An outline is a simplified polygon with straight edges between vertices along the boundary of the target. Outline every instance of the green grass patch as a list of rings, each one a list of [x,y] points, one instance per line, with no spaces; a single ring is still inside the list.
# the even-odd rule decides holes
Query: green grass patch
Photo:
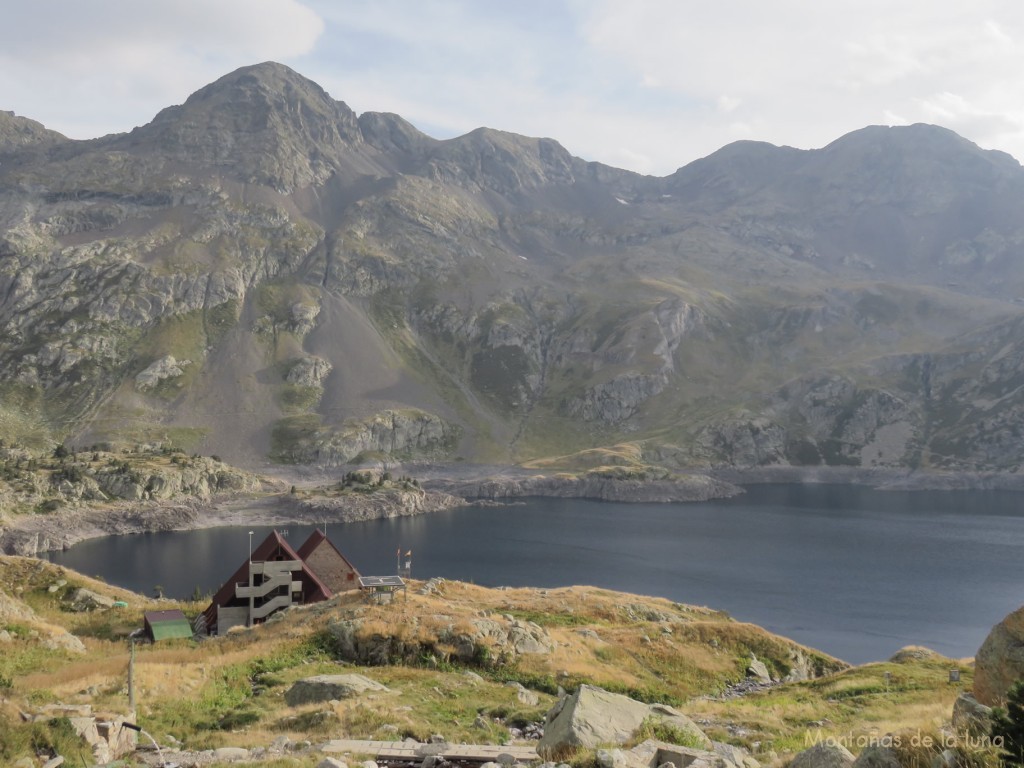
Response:
[[[316,406],[322,397],[323,391],[321,387],[306,386],[295,384],[284,384],[279,388],[277,396],[278,401],[284,411],[293,413],[308,411]]]

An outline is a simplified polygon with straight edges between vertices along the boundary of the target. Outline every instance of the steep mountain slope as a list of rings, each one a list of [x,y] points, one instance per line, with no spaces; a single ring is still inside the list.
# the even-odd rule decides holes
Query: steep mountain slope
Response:
[[[232,72],[133,132],[80,143],[24,119],[0,113],[0,428],[17,441],[129,439],[170,442],[250,464],[270,460],[332,466],[375,455],[504,462],[634,441],[642,461],[678,465],[838,464],[1014,470],[1024,458],[1024,439],[1016,428],[1024,371],[1018,334],[1024,293],[1024,171],[1009,155],[984,151],[941,127],[866,128],[813,152],[740,142],[658,179],[576,159],[557,143],[483,128],[447,141],[432,140],[395,114],[356,113],[287,67],[269,62]]]

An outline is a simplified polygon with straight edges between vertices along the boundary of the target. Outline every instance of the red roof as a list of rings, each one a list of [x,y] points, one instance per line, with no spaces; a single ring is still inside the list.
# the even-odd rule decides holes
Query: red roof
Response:
[[[204,612],[207,626],[211,627],[216,623],[218,606],[225,606],[235,597],[235,583],[247,583],[249,579],[249,559],[247,559],[222,586],[213,597],[210,605]],[[275,529],[252,553],[251,561],[261,562],[277,559],[304,561],[302,557],[292,549],[281,535]],[[319,602],[330,598],[334,594],[303,562],[301,566],[300,580],[304,581],[304,602],[309,603]]]

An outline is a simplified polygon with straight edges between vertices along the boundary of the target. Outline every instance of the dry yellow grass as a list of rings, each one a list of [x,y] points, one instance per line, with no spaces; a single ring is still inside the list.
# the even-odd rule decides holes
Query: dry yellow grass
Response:
[[[770,664],[784,664],[796,644],[707,608],[582,586],[556,589],[490,589],[459,582],[444,582],[440,594],[419,595],[414,581],[407,597],[385,606],[364,604],[356,593],[290,612],[275,622],[201,643],[178,641],[136,647],[136,688],[144,723],[198,747],[267,745],[282,734],[298,740],[344,736],[375,738],[426,737],[439,729],[460,740],[494,741],[508,733],[493,717],[540,720],[559,684],[569,687],[584,681],[654,699],[675,701],[691,716],[712,721],[711,736],[735,741],[736,726],[745,730],[741,741],[769,743],[780,751],[801,749],[809,734],[844,736],[914,730],[933,731],[947,721],[956,691],[944,683],[951,660],[919,653],[898,664],[869,665],[810,682],[781,686],[765,693],[724,701],[702,697],[741,677],[751,652]],[[29,661],[39,658],[40,667],[17,674],[10,706],[26,709],[51,700],[91,704],[105,711],[126,712],[127,644],[97,636],[85,637],[85,659],[52,652],[38,657],[26,641],[18,640]],[[142,608],[159,603],[37,561],[0,557],[0,585],[17,585],[44,620],[72,629],[101,630],[103,621],[121,623],[134,617],[140,626]],[[533,622],[543,628],[553,647],[548,654],[522,655],[510,667],[476,668],[486,680],[473,681],[444,660],[446,632],[472,636],[481,618],[509,628],[513,622]],[[321,633],[341,618],[359,618],[361,636],[379,635],[436,650],[442,658],[413,655],[410,666],[353,667],[330,658]],[[341,670],[364,673],[393,690],[354,701],[290,708],[282,694],[297,678]],[[61,611],[60,599],[44,590],[57,576],[131,603],[133,610],[82,615]],[[506,680],[516,680],[542,693],[540,703],[531,709],[519,702]],[[800,649],[826,667],[840,664],[808,649]],[[260,668],[262,693],[253,693]],[[203,606],[179,604],[193,614]],[[970,668],[963,668],[965,685],[970,685]],[[890,690],[885,690],[885,671],[891,673]]]

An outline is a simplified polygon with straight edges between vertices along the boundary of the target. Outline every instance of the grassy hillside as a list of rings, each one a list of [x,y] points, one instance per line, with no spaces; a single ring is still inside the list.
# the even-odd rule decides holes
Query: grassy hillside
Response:
[[[389,606],[368,606],[355,595],[292,611],[259,628],[201,642],[181,640],[137,646],[136,681],[140,723],[165,744],[179,742],[192,751],[223,746],[265,747],[281,737],[318,744],[331,738],[424,739],[441,732],[450,742],[505,743],[511,738],[509,728],[540,722],[559,690],[587,682],[645,700],[671,703],[698,721],[714,738],[751,748],[764,764],[803,748],[814,735],[866,734],[919,729],[935,733],[948,718],[956,690],[945,682],[950,665],[962,668],[964,684],[970,686],[970,667],[926,653],[907,655],[905,661],[848,669],[842,663],[709,609],[590,588],[494,590],[444,581],[430,594],[420,594],[415,581],[408,596]],[[0,708],[0,760],[6,763],[49,744],[72,756],[74,741],[56,725],[22,722],[16,712],[37,712],[49,704],[90,704],[96,712],[126,713],[127,634],[141,624],[143,610],[178,607],[194,617],[205,605],[156,601],[35,560],[1,557],[0,588],[6,596],[0,625],[8,637],[0,657]],[[294,681],[311,675],[357,671],[390,689],[336,702],[289,707],[282,696]],[[526,628],[549,644],[549,652],[502,654],[484,637],[466,661],[456,638],[470,635],[477,621]],[[809,681],[782,684],[737,698],[718,698],[742,679],[753,652],[778,677],[788,672],[797,651],[822,675]],[[127,607],[75,612],[70,599],[80,586],[125,602]],[[352,625],[360,647],[392,649],[372,666],[351,657],[335,628]],[[81,639],[84,652],[45,647],[42,640],[65,629]],[[534,693],[533,703],[524,703],[512,681]],[[298,754],[299,765],[315,765],[315,754]],[[574,762],[587,765],[594,757],[581,752]],[[33,613],[16,615],[11,606]]]

